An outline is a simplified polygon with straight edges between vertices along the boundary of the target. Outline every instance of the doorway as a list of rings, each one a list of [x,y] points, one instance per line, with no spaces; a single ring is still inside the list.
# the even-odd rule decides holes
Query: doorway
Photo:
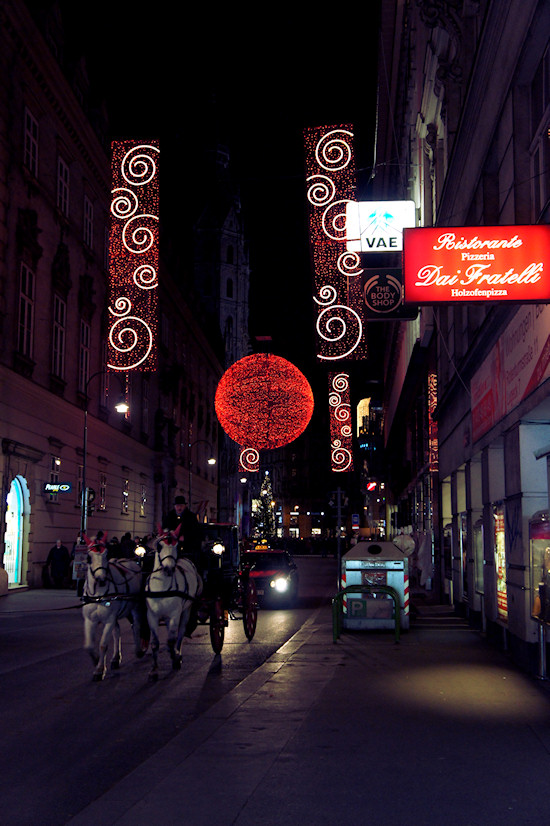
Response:
[[[8,575],[8,585],[18,585],[22,584],[23,552],[25,533],[25,516],[29,509],[29,494],[26,480],[20,476],[16,476],[12,482],[6,500],[6,529],[4,537],[4,544],[5,548],[3,562],[4,567]]]

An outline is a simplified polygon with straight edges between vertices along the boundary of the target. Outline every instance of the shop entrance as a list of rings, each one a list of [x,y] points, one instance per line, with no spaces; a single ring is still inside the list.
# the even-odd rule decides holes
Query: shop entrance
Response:
[[[22,583],[22,576],[23,550],[25,534],[25,516],[29,510],[29,492],[25,477],[18,476],[12,481],[6,502],[7,506],[6,515],[6,530],[4,536],[4,545],[5,549],[3,561],[4,567],[8,575],[8,585],[17,585]]]

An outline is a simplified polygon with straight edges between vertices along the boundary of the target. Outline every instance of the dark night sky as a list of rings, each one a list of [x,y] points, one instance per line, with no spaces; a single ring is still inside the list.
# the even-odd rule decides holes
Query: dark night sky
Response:
[[[221,9],[205,3],[202,11],[162,0],[147,6],[122,0],[100,1],[87,6],[68,0],[62,3],[72,43],[84,45],[95,92],[108,101],[113,137],[158,137],[161,142],[161,188],[165,180],[186,206],[201,186],[201,149],[216,133],[229,146],[235,175],[239,180],[244,214],[251,247],[253,272],[251,289],[252,331],[274,335],[274,351],[292,359],[292,350],[313,353],[312,282],[308,248],[303,141],[303,127],[346,122],[355,124],[357,164],[363,170],[358,181],[368,180],[373,153],[375,97],[374,69],[377,34],[372,1],[355,21],[340,21],[332,6],[324,13],[314,6],[318,20],[297,21],[298,11],[272,5],[270,13],[236,10],[234,4]]]

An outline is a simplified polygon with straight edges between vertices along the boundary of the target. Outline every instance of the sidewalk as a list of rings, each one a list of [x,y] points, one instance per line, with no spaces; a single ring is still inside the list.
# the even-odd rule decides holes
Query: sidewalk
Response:
[[[396,645],[392,632],[346,632],[333,644],[330,606],[319,609],[292,639],[230,693],[121,782],[69,821],[72,826],[148,826],[152,824],[198,826],[322,826],[337,823],[367,823],[371,826],[411,823],[415,826],[538,826],[546,820],[546,792],[550,770],[550,696],[545,686],[512,668],[504,655],[489,647],[479,634],[463,625],[411,628]]]
[[[82,603],[75,589],[30,589],[24,587],[9,589],[8,594],[0,597],[0,615],[7,613],[14,613],[59,610],[73,608],[81,608]]]

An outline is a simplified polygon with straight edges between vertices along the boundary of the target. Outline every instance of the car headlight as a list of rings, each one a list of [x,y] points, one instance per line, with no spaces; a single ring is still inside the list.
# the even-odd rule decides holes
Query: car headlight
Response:
[[[278,577],[270,582],[270,586],[279,593],[283,593],[287,591],[289,584],[289,580],[285,577]]]

